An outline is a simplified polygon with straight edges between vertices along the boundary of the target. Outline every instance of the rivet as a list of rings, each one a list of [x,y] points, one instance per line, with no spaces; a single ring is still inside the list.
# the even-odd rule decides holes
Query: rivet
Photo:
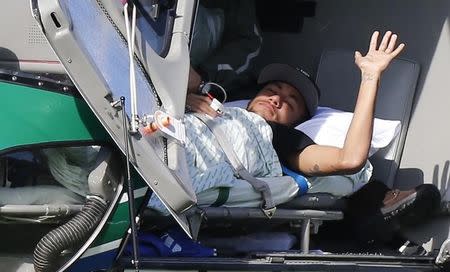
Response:
[[[68,58],[67,61],[68,63],[72,63],[72,59],[70,58]]]
[[[12,78],[13,81],[16,81],[17,79],[16,75],[15,77],[14,75]]]

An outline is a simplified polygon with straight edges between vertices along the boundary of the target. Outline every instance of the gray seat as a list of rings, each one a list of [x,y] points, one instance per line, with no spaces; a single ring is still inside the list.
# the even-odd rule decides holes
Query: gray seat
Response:
[[[410,117],[412,106],[420,69],[419,64],[413,61],[402,59],[395,59],[384,73],[382,77],[377,99],[375,116],[379,118],[401,121],[401,132],[393,141],[390,145],[380,150],[371,157],[370,160],[374,167],[373,178],[382,182],[391,187],[394,181],[403,149]],[[360,77],[360,72],[354,63],[354,52],[346,50],[325,50],[321,57],[316,78],[316,82],[321,91],[320,105],[347,111],[353,111],[359,89]],[[341,98],[346,96],[346,100]]]

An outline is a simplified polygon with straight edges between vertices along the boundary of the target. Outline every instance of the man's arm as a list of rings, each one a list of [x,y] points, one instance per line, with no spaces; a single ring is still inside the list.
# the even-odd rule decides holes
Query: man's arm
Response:
[[[388,31],[384,36],[379,46],[377,46],[379,33],[375,31],[372,36],[368,52],[366,56],[362,56],[359,52],[355,52],[355,62],[361,71],[361,82],[353,117],[348,131],[346,137],[343,148],[339,148],[327,146],[315,145],[308,146],[301,153],[293,155],[289,159],[290,166],[307,175],[313,176],[356,173],[363,167],[367,159],[372,136],[375,105],[379,81],[382,73],[393,59],[403,50],[404,43],[395,48],[397,36]]]

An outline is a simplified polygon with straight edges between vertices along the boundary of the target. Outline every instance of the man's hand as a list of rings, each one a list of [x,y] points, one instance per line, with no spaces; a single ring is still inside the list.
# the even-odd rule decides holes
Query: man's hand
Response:
[[[192,66],[191,65],[189,73],[188,88],[188,93],[197,93],[198,90],[202,80],[201,76],[192,68]]]
[[[193,112],[209,114],[211,117],[215,117],[219,114],[210,106],[212,101],[209,97],[197,93],[202,80],[201,77],[191,66],[190,68],[188,86],[188,90],[186,100],[186,108],[193,111]]]
[[[371,38],[369,49],[366,56],[362,56],[360,52],[356,51],[355,54],[355,62],[360,69],[364,77],[378,77],[387,67],[394,57],[395,58],[402,50],[406,46],[402,43],[396,47],[397,35],[392,33],[391,31],[387,31],[384,36],[379,46],[378,47],[378,42],[379,32],[375,31]]]
[[[215,117],[219,115],[218,114],[210,105],[212,101],[209,97],[192,93],[188,93],[187,96],[186,102],[187,108],[188,108],[193,111],[199,113],[204,113],[210,115],[211,117]]]

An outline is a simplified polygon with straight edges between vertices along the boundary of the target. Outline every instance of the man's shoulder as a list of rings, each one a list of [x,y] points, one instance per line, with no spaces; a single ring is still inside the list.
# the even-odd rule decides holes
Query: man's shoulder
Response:
[[[268,122],[272,129],[274,137],[274,140],[277,140],[284,144],[289,144],[293,142],[298,143],[300,142],[310,144],[315,144],[311,138],[307,135],[294,127],[281,124],[273,122]]]
[[[269,125],[271,126],[273,130],[284,132],[289,132],[296,133],[297,130],[293,127],[278,123],[269,121]]]

